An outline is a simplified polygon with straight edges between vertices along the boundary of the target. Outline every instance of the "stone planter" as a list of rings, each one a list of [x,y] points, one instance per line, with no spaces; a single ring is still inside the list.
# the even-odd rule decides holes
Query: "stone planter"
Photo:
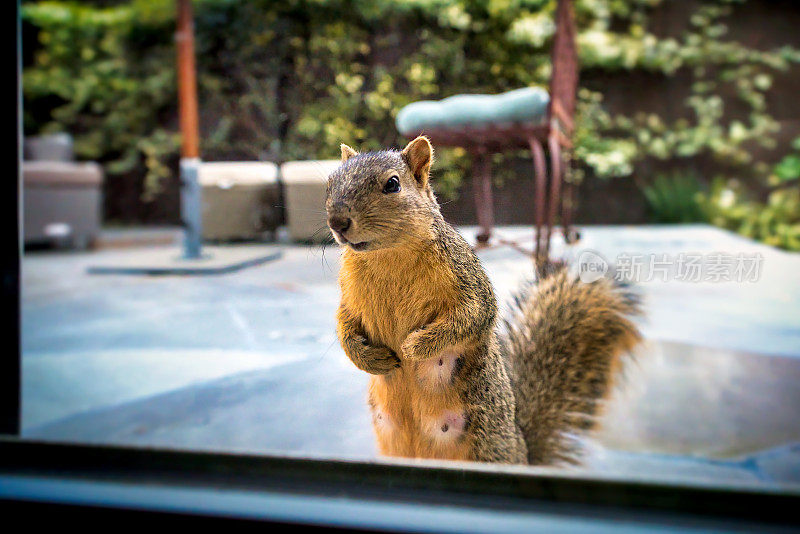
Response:
[[[57,161],[23,161],[23,223],[25,243],[29,245],[48,244],[88,248],[99,234],[101,219],[103,172],[101,166],[94,162],[80,163]]]
[[[321,242],[331,235],[326,223],[325,202],[328,175],[340,165],[340,160],[310,160],[287,162],[281,166],[281,175],[284,186],[284,191],[286,203],[286,216],[289,235],[294,241],[309,242]]]
[[[210,162],[199,165],[198,178],[203,189],[202,216],[203,238],[207,240],[218,241],[252,240],[262,238],[265,232],[274,232],[280,222],[280,190],[277,177],[279,168],[272,162]]]

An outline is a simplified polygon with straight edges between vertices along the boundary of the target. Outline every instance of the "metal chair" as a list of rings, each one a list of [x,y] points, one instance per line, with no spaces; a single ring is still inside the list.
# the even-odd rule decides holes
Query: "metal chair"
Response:
[[[474,195],[479,226],[478,247],[488,245],[494,224],[490,154],[514,149],[525,148],[531,150],[535,180],[535,236],[534,257],[539,264],[548,261],[551,232],[560,208],[565,241],[572,242],[576,236],[571,229],[573,194],[571,186],[563,187],[565,170],[569,163],[564,152],[572,147],[571,136],[574,130],[574,118],[579,71],[574,14],[571,0],[558,0],[556,11],[556,29],[552,51],[552,74],[549,87],[549,99],[540,117],[534,112],[522,113],[515,117],[498,106],[495,116],[490,113],[477,117],[472,110],[459,120],[448,120],[446,108],[452,108],[455,102],[467,106],[484,102],[476,98],[501,98],[510,94],[482,97],[467,95],[446,99],[437,103],[414,103],[404,108],[398,116],[398,127],[402,135],[412,138],[424,134],[436,145],[464,147],[472,156],[475,164]],[[414,113],[414,105],[422,119],[415,122],[407,119]],[[546,143],[550,160],[548,169],[544,147]],[[444,106],[438,115],[431,104]]]

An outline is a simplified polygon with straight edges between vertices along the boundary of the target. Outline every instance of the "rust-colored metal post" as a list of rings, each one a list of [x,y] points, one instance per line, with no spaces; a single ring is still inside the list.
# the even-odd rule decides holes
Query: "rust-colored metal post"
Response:
[[[197,95],[193,16],[191,0],[177,0],[177,7],[178,11],[176,39],[177,49],[178,85],[179,99],[180,126],[182,137],[182,158],[199,158],[199,128]]]
[[[198,170],[200,162],[199,141],[199,126],[194,41],[194,30],[191,0],[177,0],[177,30],[175,36],[177,51],[178,89],[180,124],[182,139],[182,154],[180,166],[182,188],[181,193],[181,215],[184,226],[184,258],[195,259],[201,257],[202,222],[202,191],[198,179]]]

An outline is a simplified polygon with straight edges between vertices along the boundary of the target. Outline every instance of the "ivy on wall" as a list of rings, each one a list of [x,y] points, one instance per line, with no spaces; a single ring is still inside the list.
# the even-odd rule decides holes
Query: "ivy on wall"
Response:
[[[635,163],[645,157],[661,159],[689,158],[705,153],[743,167],[743,171],[765,178],[771,169],[765,163],[754,160],[751,151],[753,144],[773,149],[778,125],[766,108],[766,94],[770,90],[775,72],[787,71],[793,64],[800,63],[800,50],[787,46],[775,50],[761,51],[724,39],[728,29],[724,20],[731,14],[732,4],[743,1],[729,0],[704,4],[689,16],[689,29],[679,38],[658,38],[648,31],[647,9],[631,10],[631,4],[656,6],[657,0],[643,0],[639,2],[618,2],[630,22],[625,33],[609,32],[610,16],[598,17],[579,39],[583,68],[599,67],[606,69],[641,69],[671,75],[684,68],[692,74],[691,93],[684,103],[690,112],[690,118],[671,119],[653,114],[638,113],[631,116],[609,116],[601,109],[602,94],[583,91],[582,106],[585,116],[576,153],[578,159],[587,162],[598,176],[622,176],[631,174]],[[738,104],[747,110],[743,118],[731,118],[725,108],[731,104]],[[605,3],[586,1],[584,5]],[[732,103],[730,95],[739,102]]]
[[[554,32],[555,0],[297,0],[273,1],[195,0],[195,17],[204,159],[306,159],[335,157],[341,141],[366,150],[404,143],[393,126],[397,111],[414,100],[440,98],[461,92],[499,92],[529,85],[547,85],[551,71],[549,48]],[[581,89],[573,182],[587,175],[606,178],[632,175],[641,161],[676,159],[708,155],[725,160],[750,179],[766,180],[772,168],[754,158],[754,146],[773,147],[778,126],[765,104],[775,75],[800,62],[800,51],[789,46],[763,51],[726,38],[727,22],[738,0],[699,1],[680,36],[660,36],[650,17],[662,0],[575,0],[581,68],[611,72],[646,71],[671,76],[681,72],[690,76],[690,93],[679,118],[642,112],[612,116],[604,106],[602,92]],[[164,163],[178,151],[174,50],[174,4],[160,0],[136,0],[103,8],[89,2],[55,0],[23,4],[24,21],[39,32],[34,59],[24,70],[25,125],[27,134],[63,130],[74,134],[79,157],[103,161],[111,174],[142,168],[153,195],[170,170]],[[439,150],[437,186],[446,194],[453,194],[471,164],[462,149]],[[498,179],[503,180],[503,160],[516,154],[495,155]]]

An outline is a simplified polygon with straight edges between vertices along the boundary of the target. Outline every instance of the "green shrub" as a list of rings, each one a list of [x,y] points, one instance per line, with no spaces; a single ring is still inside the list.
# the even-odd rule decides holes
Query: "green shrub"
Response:
[[[770,184],[775,186],[789,183],[800,180],[800,137],[793,140],[792,147],[795,152],[787,155],[774,167],[773,173],[770,177]]]
[[[660,174],[651,183],[642,187],[642,191],[646,200],[651,221],[658,223],[683,223],[706,222],[705,214],[700,204],[698,195],[701,191],[701,185],[696,175],[689,171],[675,171],[670,174]]]
[[[26,133],[70,132],[74,136],[76,155],[82,159],[102,160],[111,175],[142,168],[146,174],[149,191],[155,191],[159,181],[171,173],[164,163],[169,156],[176,153],[180,142],[170,121],[175,109],[175,70],[172,11],[163,2],[155,0],[137,0],[122,6],[103,9],[72,2],[27,3],[23,7],[23,19],[37,27],[41,47],[36,54],[34,65],[23,71],[25,126]]]
[[[800,251],[800,169],[797,165],[800,148],[800,137],[792,145],[796,152],[785,156],[774,168],[769,182],[775,186],[769,194],[765,203],[752,200],[739,181],[715,178],[709,193],[699,195],[700,203],[707,218],[711,224],[730,229],[746,236],[773,246],[793,251]]]

